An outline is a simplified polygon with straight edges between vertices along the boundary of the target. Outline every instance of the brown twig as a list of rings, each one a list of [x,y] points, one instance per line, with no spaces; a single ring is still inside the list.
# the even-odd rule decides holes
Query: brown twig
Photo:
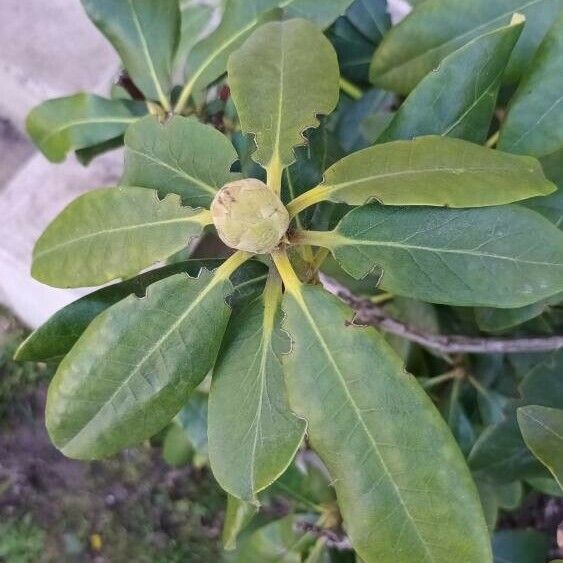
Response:
[[[558,350],[563,348],[563,336],[498,338],[494,337],[471,337],[456,335],[437,335],[420,330],[394,318],[381,307],[371,302],[357,297],[342,289],[337,294],[357,311],[357,321],[361,324],[368,324],[379,328],[384,331],[418,344],[426,348],[445,354],[472,353],[470,354],[544,352]]]

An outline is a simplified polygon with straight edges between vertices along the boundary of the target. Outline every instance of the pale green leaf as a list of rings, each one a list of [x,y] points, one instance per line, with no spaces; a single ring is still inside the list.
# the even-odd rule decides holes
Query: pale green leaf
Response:
[[[413,377],[406,373],[398,358],[374,329],[350,325],[354,313],[339,300],[318,287],[300,286],[285,294],[286,327],[294,340],[291,354],[284,360],[290,404],[297,414],[307,420],[310,443],[326,464],[334,484],[345,528],[360,557],[368,563],[403,563],[419,563],[425,560],[437,563],[451,563],[451,555],[467,563],[486,563],[492,561],[487,531],[476,489],[459,449],[440,415]]]
[[[563,490],[563,410],[533,405],[518,408],[517,413],[518,421],[525,443],[538,459],[550,470]]]
[[[191,444],[182,428],[176,424],[172,424],[167,431],[162,446],[162,457],[166,464],[176,467],[184,466],[188,464],[192,456],[193,452]]]
[[[279,301],[281,288],[277,289],[274,283],[269,283],[263,296],[250,304],[231,320],[213,376],[209,401],[209,425],[210,461],[215,478],[228,493],[244,501],[257,503],[257,494],[273,483],[286,469],[291,462],[303,438],[306,424],[290,411],[287,401],[280,355],[290,350],[290,339],[279,328],[280,318]]]
[[[129,125],[146,112],[146,104],[125,100],[111,100],[91,94],[82,93],[71,96],[49,100],[34,108],[27,117],[26,126],[28,134],[36,145],[51,162],[62,162],[70,151],[83,149],[121,137]]]
[[[480,144],[487,138],[503,74],[511,53],[524,27],[524,22],[516,18],[511,24],[478,37],[445,58],[437,69],[427,75],[410,94],[378,141],[383,142],[402,139],[412,139],[419,136],[435,134],[460,138]]]
[[[551,28],[541,45],[510,104],[508,114],[502,127],[499,142],[499,148],[505,151],[532,155],[540,157],[551,154],[563,148],[563,12]]]
[[[53,443],[69,458],[94,459],[106,457],[152,436],[169,423],[214,364],[230,314],[230,309],[224,300],[232,290],[231,282],[219,276],[203,273],[196,279],[180,274],[153,284],[143,299],[131,296],[110,308],[96,318],[62,362],[49,388],[46,411],[46,425]]]
[[[191,238],[200,234],[204,226],[210,222],[209,212],[181,206],[179,197],[173,194],[160,201],[155,191],[142,188],[110,188],[92,191],[76,199],[52,222],[37,242],[33,254],[32,275],[39,281],[57,287],[81,287],[99,285],[118,278],[130,276],[172,255],[186,246]]]
[[[253,504],[245,502],[231,495],[227,495],[227,506],[223,528],[222,539],[224,550],[231,551],[237,548],[237,539],[240,534],[257,513],[258,509]]]
[[[179,37],[180,25],[180,12],[178,0],[95,0],[81,0],[89,17],[112,44],[120,56],[127,71],[136,85],[148,98],[161,102],[165,109],[170,109],[168,98],[172,85],[172,65]]]
[[[311,21],[323,29],[327,27],[339,17],[344,14],[346,10],[353,2],[353,0],[332,0],[328,1],[310,0],[281,0],[278,5],[284,9],[284,13],[289,18],[303,18]]]
[[[301,235],[311,244],[330,248],[335,257],[349,274],[357,278],[366,277],[373,269],[383,269],[381,288],[396,294],[436,303],[470,306],[491,306],[505,308],[524,306],[563,291],[563,233],[540,215],[523,207],[513,206],[460,210],[433,208],[391,208],[374,204],[354,209],[342,220],[334,232],[305,233]]]
[[[187,58],[186,71],[187,82],[183,90],[179,106],[185,104],[191,94],[203,89],[226,73],[228,59],[232,52],[237,49],[254,30],[273,16],[272,12],[278,5],[281,0],[230,0],[227,4],[220,23],[217,29],[205,39],[195,45]]]
[[[296,159],[292,148],[304,144],[303,132],[308,128],[318,126],[317,114],[330,114],[338,102],[339,88],[339,73],[336,55],[331,45],[315,25],[304,20],[291,20],[284,22],[274,22],[262,25],[229,60],[229,81],[233,98],[239,114],[242,128],[245,132],[255,134],[257,150],[252,157],[265,167],[278,172]]]
[[[407,94],[430,72],[438,67],[446,56],[478,36],[509,23],[514,13],[520,13],[526,17],[525,28],[512,56],[504,77],[506,82],[515,82],[527,67],[544,36],[563,4],[561,0],[472,0],[426,0],[416,6],[412,13],[388,33],[374,56],[370,73],[372,81],[382,88]]]
[[[175,193],[181,196],[184,203],[193,206],[209,207],[218,190],[226,184],[239,178],[241,176],[230,172],[232,165],[238,158],[237,153],[227,137],[212,127],[201,123],[195,118],[176,116],[161,124],[156,117],[148,116],[128,128],[125,138],[125,166],[121,184],[156,189],[160,194]]]
[[[540,163],[532,157],[518,156],[489,149],[458,139],[435,136],[428,136],[409,141],[397,141],[374,146],[354,153],[342,159],[326,171],[323,183],[296,202],[303,203],[325,200],[352,205],[362,205],[373,199],[387,205],[423,205],[457,207],[479,207],[503,204],[554,192],[555,186],[545,178]]]

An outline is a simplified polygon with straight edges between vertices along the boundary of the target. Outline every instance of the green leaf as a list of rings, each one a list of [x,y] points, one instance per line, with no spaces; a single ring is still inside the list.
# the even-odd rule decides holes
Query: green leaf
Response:
[[[382,88],[408,94],[429,72],[438,67],[446,56],[476,37],[508,23],[514,13],[522,13],[526,18],[526,26],[512,56],[505,75],[505,82],[515,82],[527,67],[552,22],[562,6],[561,0],[502,0],[494,2],[487,0],[428,0],[417,5],[411,14],[387,35],[374,56],[370,74],[373,82]]]
[[[460,560],[483,563],[491,561],[487,531],[476,489],[460,452],[439,413],[412,376],[406,374],[399,360],[375,329],[350,325],[354,313],[339,300],[318,287],[300,286],[287,292],[284,301],[287,328],[294,342],[292,352],[284,361],[290,405],[297,414],[307,420],[310,443],[326,464],[334,484],[345,527],[359,556],[368,563],[396,563],[400,546],[400,560],[405,563],[427,560],[439,563],[450,563],[453,552]]]
[[[187,81],[177,105],[177,109],[183,107],[187,102],[191,94],[202,90],[227,72],[227,62],[232,52],[236,50],[257,27],[272,17],[272,10],[278,6],[280,0],[231,0],[227,3],[219,27],[206,38],[194,46],[187,59],[186,70]]]
[[[29,135],[35,144],[51,162],[62,162],[70,151],[83,149],[121,137],[129,125],[137,120],[139,116],[147,112],[144,103],[122,100],[111,100],[91,94],[82,93],[71,96],[49,100],[34,108],[27,117],[26,126]]]
[[[409,141],[397,141],[374,146],[354,153],[342,159],[326,171],[323,183],[293,204],[299,207],[302,201],[306,206],[325,200],[352,205],[362,205],[373,199],[387,205],[421,205],[459,207],[479,207],[504,204],[554,192],[555,187],[545,177],[538,161],[531,157],[518,156],[489,149],[458,139],[435,136],[428,136]]]
[[[175,420],[182,428],[186,436],[194,451],[194,456],[192,462],[193,465],[200,468],[209,464],[208,443],[208,395],[204,393],[195,391],[190,397],[188,402],[177,415]]]
[[[186,63],[187,58],[193,48],[201,38],[206,29],[209,25],[214,13],[213,7],[206,5],[184,3],[180,2],[181,18],[181,23],[180,38],[175,57],[174,67],[184,68]]]
[[[157,189],[160,194],[175,193],[181,196],[184,203],[193,206],[209,207],[218,190],[226,184],[239,178],[241,176],[230,172],[232,165],[239,157],[227,137],[212,127],[201,123],[195,118],[176,116],[162,124],[155,117],[147,116],[129,128],[125,137],[125,168],[121,183],[126,185]]]
[[[517,418],[525,443],[534,454],[551,472],[563,490],[563,410],[544,407],[533,405],[517,409]]]
[[[230,563],[303,563],[299,549],[303,549],[300,541],[304,534],[296,529],[296,517],[288,516],[260,528],[240,542],[240,546],[237,551],[226,555],[225,560]]]
[[[210,222],[209,212],[182,207],[178,195],[168,195],[164,200],[159,200],[155,191],[142,188],[109,188],[92,191],[76,199],[52,222],[37,242],[33,254],[32,276],[41,282],[57,287],[82,287],[102,284],[118,278],[131,276],[161,260],[165,259],[186,246],[191,238],[200,235],[204,226]]]
[[[374,204],[355,209],[348,214],[333,232],[305,232],[298,236],[308,243],[329,248],[346,271],[357,279],[364,277],[377,267],[383,270],[381,288],[396,294],[435,303],[471,306],[517,307],[524,306],[563,290],[563,233],[541,216],[525,208],[516,206],[460,210],[433,208],[391,208]]]
[[[232,289],[231,282],[216,274],[203,273],[196,279],[180,274],[153,284],[143,299],[132,295],[105,311],[95,319],[60,365],[49,388],[46,411],[46,424],[52,441],[66,456],[78,459],[96,459],[112,455],[121,449],[138,443],[158,432],[176,415],[191,393],[213,366],[231,311],[225,300]]]
[[[317,114],[329,114],[337,105],[339,93],[339,73],[336,55],[329,42],[315,25],[304,20],[291,20],[286,22],[274,22],[266,24],[256,31],[229,60],[229,81],[233,98],[238,111],[243,131],[256,135],[257,150],[252,157],[271,172],[275,178],[281,179],[281,170],[295,161],[293,147],[304,144],[303,132],[308,128],[318,126]]]
[[[548,555],[549,547],[549,539],[545,534],[530,530],[503,530],[494,534],[493,541],[494,563],[536,563],[545,561]]]
[[[345,16],[338,19],[327,33],[336,50],[342,75],[354,82],[363,83],[369,83],[369,68],[375,49],[391,26],[391,20],[388,12],[386,0],[355,0],[348,9]]]
[[[563,12],[553,25],[545,38],[511,101],[507,117],[502,127],[499,142],[499,148],[506,151],[537,156],[545,156],[563,148]]]
[[[311,21],[323,29],[329,26],[337,17],[342,15],[353,2],[353,0],[332,0],[328,2],[320,2],[317,0],[281,0],[278,5],[283,8],[285,15],[289,18],[303,18]]]
[[[189,463],[193,453],[192,447],[183,429],[176,424],[172,424],[168,430],[164,439],[162,450],[162,456],[166,464],[173,466],[180,467]]]
[[[227,495],[227,506],[222,536],[223,545],[225,550],[230,551],[235,550],[237,546],[237,539],[240,534],[254,517],[258,510],[253,504],[245,502],[231,495]]]
[[[459,138],[482,144],[487,137],[492,119],[503,74],[513,49],[524,27],[524,22],[518,17],[511,24],[478,37],[445,58],[437,69],[430,73],[419,83],[399,109],[391,123],[377,142],[384,142],[402,139],[408,140],[419,136],[435,134]]]
[[[270,280],[262,297],[250,304],[231,320],[219,358],[214,370],[209,401],[209,433],[211,466],[215,477],[223,489],[239,499],[257,504],[257,494],[269,486],[285,471],[292,460],[304,436],[305,424],[290,411],[287,401],[280,355],[289,351],[291,342],[285,333],[281,332],[279,304],[282,289]]]
[[[554,296],[536,303],[523,307],[512,309],[499,309],[493,308],[477,309],[475,312],[475,317],[479,327],[481,330],[491,332],[500,332],[512,328],[532,319],[536,318],[546,312],[550,307],[563,301],[563,292]]]
[[[120,56],[127,71],[138,88],[150,99],[159,101],[166,111],[171,109],[168,96],[172,87],[172,65],[179,37],[180,25],[180,13],[178,0],[104,0],[81,0],[89,17],[111,43]]]
[[[223,260],[209,259],[195,259],[153,270],[126,281],[105,287],[75,301],[54,314],[49,320],[30,335],[17,350],[15,357],[16,361],[59,362],[67,354],[91,322],[101,313],[114,304],[133,294],[141,297],[145,295],[147,287],[159,280],[181,272],[185,272],[195,278],[203,267],[211,271],[221,264]],[[228,301],[234,309],[246,300],[256,297],[261,293],[267,276],[267,267],[258,261],[249,261],[236,271],[231,278],[234,288],[234,292]]]

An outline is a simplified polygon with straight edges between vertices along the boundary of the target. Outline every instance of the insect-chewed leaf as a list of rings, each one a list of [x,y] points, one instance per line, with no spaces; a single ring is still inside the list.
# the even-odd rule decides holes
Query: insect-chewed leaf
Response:
[[[142,300],[132,295],[110,308],[95,319],[60,365],[49,388],[46,411],[46,424],[53,443],[67,456],[80,459],[96,459],[111,455],[123,448],[137,443],[152,436],[167,424],[181,408],[190,393],[203,379],[213,366],[230,314],[230,309],[225,300],[232,289],[231,281],[203,272],[197,280],[180,274],[153,284]]]
[[[192,237],[199,235],[210,220],[209,212],[180,206],[180,197],[172,194],[160,201],[155,191],[142,188],[111,188],[92,191],[76,199],[52,222],[37,242],[33,255],[32,275],[41,282],[57,287],[83,287],[101,284],[122,277],[127,277],[144,269],[184,248]]]
[[[329,42],[315,25],[304,20],[290,20],[285,22],[273,22],[264,25],[251,36],[240,49],[233,54],[228,65],[229,81],[243,130],[256,136],[257,151],[252,157],[265,167],[283,168],[295,160],[293,148],[304,143],[303,132],[310,127],[318,126],[317,114],[329,114],[338,103],[339,87],[339,71],[335,52]]]
[[[181,18],[178,0],[122,0],[81,0],[89,17],[112,44],[120,56],[124,65],[135,84],[140,88],[147,98],[160,101],[169,110],[168,96],[172,85],[172,64],[178,42]]]
[[[562,5],[561,0],[501,0],[494,2],[487,0],[428,0],[417,5],[411,14],[387,35],[374,56],[371,69],[371,80],[382,88],[408,94],[424,76],[439,66],[444,57],[478,36],[509,22],[514,13],[522,13],[526,19],[525,28],[512,56],[505,74],[505,81],[516,82],[523,70],[527,68],[534,53]]]
[[[436,136],[428,136],[409,141],[397,141],[374,146],[354,153],[342,159],[326,171],[324,182],[315,190],[331,201],[353,205],[362,205],[373,199],[388,205],[420,205],[462,207],[479,207],[504,204],[551,193],[555,190],[555,186],[545,178],[540,163],[532,157],[518,156],[489,149],[458,139]],[[304,199],[312,195],[304,194]]]
[[[488,133],[504,71],[514,47],[524,27],[524,20],[516,16],[510,24],[480,36],[446,57],[437,69],[427,75],[410,94],[378,141],[383,142],[402,139],[412,139],[419,136],[437,134],[460,138],[480,144],[484,142]]]
[[[533,405],[518,408],[517,415],[518,423],[526,444],[534,454],[551,472],[563,491],[563,410]]]
[[[200,123],[197,119],[175,116],[164,124],[159,123],[156,117],[148,116],[128,129],[125,138],[125,168],[121,184],[156,189],[162,194],[175,193],[181,196],[184,203],[193,206],[209,207],[218,190],[226,184],[239,178],[241,176],[230,172],[231,166],[238,158],[236,151],[228,139],[211,126]]]
[[[17,350],[15,358],[18,361],[28,361],[52,363],[60,362],[73,346],[92,321],[101,313],[116,303],[133,294],[142,296],[150,285],[160,280],[182,272],[195,278],[203,267],[211,271],[221,265],[222,259],[193,259],[146,272],[132,279],[102,288],[71,303],[53,315],[49,320],[30,335]],[[234,289],[228,303],[233,307],[237,307],[240,303],[258,296],[262,292],[267,274],[267,267],[258,261],[249,261],[236,271],[231,277]]]
[[[502,127],[499,142],[499,148],[511,152],[534,155],[539,157],[551,154],[563,147],[563,60],[563,11],[546,36],[510,104],[508,115]]]
[[[270,12],[279,6],[280,0],[231,0],[227,3],[219,26],[211,35],[195,45],[187,59],[186,74],[188,81],[185,88],[186,92],[191,93],[203,89],[227,72],[227,61],[232,52],[238,48],[253,31],[269,18]]]
[[[242,500],[256,503],[258,493],[273,483],[285,470],[291,462],[302,440],[306,425],[290,411],[287,400],[280,355],[289,351],[290,340],[280,329],[279,294],[274,290],[269,292],[269,283],[264,295],[249,305],[231,320],[220,356],[214,371],[209,400],[209,435],[211,467],[218,482],[228,493]]]
[[[322,28],[326,28],[339,16],[345,13],[346,9],[353,3],[353,0],[332,0],[328,2],[320,2],[317,0],[281,0],[278,5],[284,9],[286,15],[291,18],[296,17],[306,19],[313,22]]]
[[[82,93],[71,96],[49,100],[34,108],[30,113],[26,122],[27,131],[36,145],[48,159],[54,162],[63,161],[69,151],[83,149],[122,137],[128,126],[146,112],[145,103],[122,100],[112,100],[91,94]]]
[[[302,286],[284,296],[284,309],[287,315],[287,328],[293,339],[293,352],[284,359],[290,404],[296,413],[307,420],[309,441],[327,466],[334,484],[345,527],[358,554],[367,563],[418,563],[422,561],[450,563],[453,552],[459,561],[478,563],[491,562],[487,530],[476,489],[458,447],[440,415],[413,377],[405,372],[399,360],[375,329],[348,325],[354,313],[339,300],[318,287]]]
[[[539,214],[522,207],[511,206],[477,209],[455,210],[432,208],[392,208],[376,205],[369,205],[352,210],[331,233],[303,233],[314,244],[328,247],[347,272],[357,278],[361,278],[377,267],[383,270],[381,286],[391,292],[425,301],[464,306],[487,306],[508,308],[524,306],[563,291],[563,233]]]

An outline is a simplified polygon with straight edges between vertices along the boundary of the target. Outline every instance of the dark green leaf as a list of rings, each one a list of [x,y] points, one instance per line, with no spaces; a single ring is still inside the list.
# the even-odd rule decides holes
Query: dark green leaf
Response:
[[[17,361],[58,362],[67,354],[90,323],[101,313],[114,304],[134,293],[141,298],[152,283],[181,272],[185,272],[195,278],[203,267],[211,271],[220,265],[223,261],[212,259],[207,260],[197,259],[156,269],[140,275],[130,280],[105,287],[75,301],[54,314],[48,321],[29,336],[18,349],[15,357]],[[229,301],[232,307],[237,307],[242,301],[256,297],[261,293],[267,274],[267,266],[255,261],[248,261],[231,278],[234,288],[234,292]]]
[[[526,305],[563,290],[563,233],[538,214],[522,207],[514,206],[460,210],[432,208],[391,208],[375,204],[354,209],[339,224],[336,230],[328,233],[316,232],[303,234],[307,241],[318,246],[328,247],[347,272],[356,278],[362,278],[376,268],[384,270],[380,287],[393,293],[430,302],[471,306],[517,307]]]
[[[549,548],[549,539],[543,534],[535,531],[521,530],[504,530],[496,533],[493,537],[493,541],[494,563],[541,563],[546,560]]]
[[[546,195],[554,192],[555,186],[546,179],[538,161],[531,157],[518,156],[489,149],[458,139],[435,136],[428,136],[409,141],[397,141],[374,146],[352,154],[342,159],[326,171],[323,184],[301,198],[316,203],[321,199],[351,205],[363,205],[374,199],[386,205],[421,205],[459,207],[479,207],[509,203],[539,195]]]
[[[96,318],[62,362],[49,388],[46,411],[46,424],[53,443],[68,457],[80,459],[95,459],[112,455],[125,447],[136,444],[158,432],[171,420],[213,366],[230,314],[230,309],[224,300],[232,290],[231,282],[220,276],[203,273],[196,280],[181,274],[154,283],[142,300],[133,295],[111,307]]]
[[[541,45],[510,104],[508,115],[502,127],[499,142],[499,148],[506,151],[542,157],[563,149],[563,10],[560,16],[550,30]]]
[[[26,123],[27,132],[37,146],[50,161],[55,162],[62,162],[70,151],[83,149],[121,137],[129,125],[146,112],[145,104],[124,100],[111,100],[91,94],[81,93],[73,96],[54,99],[45,102],[33,109],[28,116]]]
[[[112,44],[120,56],[124,65],[136,86],[150,99],[159,101],[167,111],[171,108],[168,99],[172,84],[172,65],[179,37],[180,25],[180,13],[178,0],[100,0],[81,0],[89,17]]]
[[[487,562],[491,560],[488,536],[475,486],[455,442],[431,401],[411,376],[406,374],[399,360],[374,329],[349,325],[354,313],[339,300],[318,287],[300,286],[291,288],[284,300],[287,328],[294,342],[292,352],[284,361],[291,407],[308,422],[308,435],[312,445],[328,467],[336,492],[345,527],[358,554],[367,562],[396,563],[399,549],[402,563],[418,563],[424,559],[442,563],[450,563],[452,552],[463,561]]]
[[[517,415],[519,426],[526,444],[534,454],[551,472],[563,490],[563,410],[532,405],[518,408]]]
[[[276,288],[276,283],[268,283],[264,295],[249,305],[231,320],[214,373],[210,392],[209,419],[210,459],[214,475],[221,486],[230,494],[244,501],[257,503],[257,494],[272,484],[286,469],[291,462],[304,436],[305,424],[290,411],[287,401],[280,355],[290,350],[290,339],[279,328],[280,318],[279,303],[282,288]]]
[[[211,126],[199,123],[197,119],[175,116],[161,125],[156,117],[148,116],[129,128],[125,137],[125,168],[121,183],[126,185],[157,189],[160,194],[175,193],[181,196],[184,203],[196,207],[209,207],[217,191],[226,184],[241,177],[229,171],[238,157],[232,145],[226,137]]]
[[[281,182],[281,170],[295,161],[293,147],[303,144],[303,132],[308,128],[318,126],[317,114],[330,114],[338,102],[339,88],[339,74],[336,56],[330,44],[316,26],[304,20],[292,20],[285,22],[274,22],[266,24],[256,31],[229,60],[229,81],[233,98],[238,111],[243,131],[255,134],[257,150],[253,155],[254,160],[266,167],[271,174]]]
[[[36,244],[33,255],[32,275],[41,282],[58,287],[82,287],[102,284],[118,278],[131,276],[161,260],[165,259],[186,246],[191,238],[201,234],[203,227],[211,222],[209,212],[181,206],[179,197],[173,194],[160,201],[155,191],[141,188],[111,188],[92,191],[76,199],[51,223]]]
[[[418,84],[398,111],[390,125],[377,141],[382,142],[403,139],[408,140],[419,136],[435,134],[455,137],[481,144],[486,140],[495,107],[503,73],[524,25],[518,18],[513,23],[478,37],[445,58],[437,69],[430,73]]]
[[[427,0],[416,6],[412,13],[388,34],[375,54],[370,73],[373,82],[382,88],[408,94],[424,76],[439,66],[444,57],[478,36],[508,23],[514,13],[522,13],[526,18],[526,26],[513,54],[505,76],[506,81],[515,82],[527,67],[544,36],[563,4],[560,0],[500,0],[493,2],[486,0]]]

